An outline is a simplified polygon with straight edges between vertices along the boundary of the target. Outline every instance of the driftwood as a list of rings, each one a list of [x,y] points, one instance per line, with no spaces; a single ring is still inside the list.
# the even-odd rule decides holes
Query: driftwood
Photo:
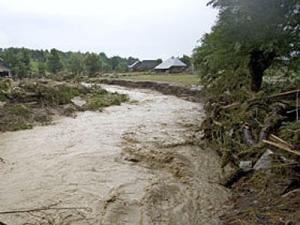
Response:
[[[275,142],[279,142],[290,148],[293,148],[293,146],[289,144],[289,143],[278,137],[273,134],[271,134],[269,138],[270,140]]]
[[[268,137],[272,131],[277,129],[281,124],[284,119],[286,119],[281,115],[286,112],[287,106],[284,104],[278,104],[274,106],[274,108],[271,113],[266,119],[264,122],[264,127],[262,128],[259,136],[259,140],[260,142],[268,138]]]
[[[43,207],[41,208],[37,208],[24,210],[20,210],[4,211],[0,211],[0,214],[10,214],[23,213],[27,213],[38,212],[52,210],[91,210],[91,208],[85,207]]]
[[[296,89],[298,90],[295,90],[284,92],[278,94],[272,95],[266,98],[270,99],[273,99],[285,97],[285,98],[290,97],[296,97],[299,92],[300,94],[300,89]]]
[[[300,89],[296,89],[298,90],[294,90],[280,93],[276,94],[261,98],[255,98],[251,100],[248,101],[248,107],[252,107],[254,105],[261,105],[268,104],[271,102],[277,101],[279,100],[283,100],[290,99],[288,100],[296,99],[298,94],[300,95]],[[262,103],[262,101],[264,102],[265,100],[265,103]]]
[[[264,125],[260,132],[259,136],[259,140],[255,141],[252,134],[250,126],[247,124],[245,124],[242,130],[243,130],[243,134],[245,143],[249,146],[254,147],[260,144],[263,140],[267,139],[271,132],[277,129],[285,118],[286,117],[282,116],[286,111],[287,107],[288,106],[282,103],[277,103],[279,104],[274,104],[274,107],[272,111],[264,121]]]
[[[263,142],[270,145],[278,148],[285,151],[295,155],[300,156],[300,151],[296,150],[292,145],[280,138],[272,134],[269,139],[270,140],[263,140]]]
[[[241,103],[239,102],[234,102],[234,103],[227,105],[219,107],[222,109],[228,109],[237,107],[241,105]]]

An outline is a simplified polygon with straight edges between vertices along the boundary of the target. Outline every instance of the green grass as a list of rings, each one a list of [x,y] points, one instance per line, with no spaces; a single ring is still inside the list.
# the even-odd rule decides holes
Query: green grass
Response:
[[[200,80],[198,75],[184,74],[159,74],[139,75],[133,75],[135,74],[131,75],[120,76],[118,79],[122,79],[138,81],[146,81],[163,82],[168,83],[185,86],[199,85],[199,82]]]
[[[127,96],[115,93],[111,93],[107,92],[107,93],[100,94],[102,93],[96,93],[92,94],[87,97],[87,102],[85,106],[84,105],[85,109],[94,111],[99,110],[101,111],[104,107],[106,107],[114,105],[120,105],[120,104],[129,100]]]

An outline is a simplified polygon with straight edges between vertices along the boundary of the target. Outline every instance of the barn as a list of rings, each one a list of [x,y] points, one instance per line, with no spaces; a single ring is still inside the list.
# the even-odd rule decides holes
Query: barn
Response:
[[[0,77],[7,77],[11,76],[11,71],[7,65],[7,63],[6,65],[2,59],[0,59]]]
[[[188,66],[184,63],[178,58],[173,57],[163,62],[154,68],[156,72],[173,73],[179,73],[184,72],[187,68]]]

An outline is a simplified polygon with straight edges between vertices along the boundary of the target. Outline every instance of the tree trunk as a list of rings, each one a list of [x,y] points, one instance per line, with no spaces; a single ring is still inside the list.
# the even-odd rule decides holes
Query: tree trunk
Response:
[[[271,65],[276,55],[274,52],[265,52],[261,50],[253,50],[250,55],[249,70],[252,78],[251,83],[251,90],[257,93],[260,89],[262,84],[263,77],[265,70],[269,68]]]

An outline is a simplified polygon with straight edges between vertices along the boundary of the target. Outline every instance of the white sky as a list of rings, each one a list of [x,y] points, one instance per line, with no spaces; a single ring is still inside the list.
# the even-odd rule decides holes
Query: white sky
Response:
[[[0,0],[0,47],[24,47],[36,49],[45,49],[56,48],[62,50],[104,52],[110,56],[119,55],[124,57],[133,56],[143,59],[161,58],[165,59],[171,56],[179,56],[183,54],[190,54],[200,38],[205,32],[209,32],[215,21],[217,12],[206,5],[207,0],[85,0]]]

